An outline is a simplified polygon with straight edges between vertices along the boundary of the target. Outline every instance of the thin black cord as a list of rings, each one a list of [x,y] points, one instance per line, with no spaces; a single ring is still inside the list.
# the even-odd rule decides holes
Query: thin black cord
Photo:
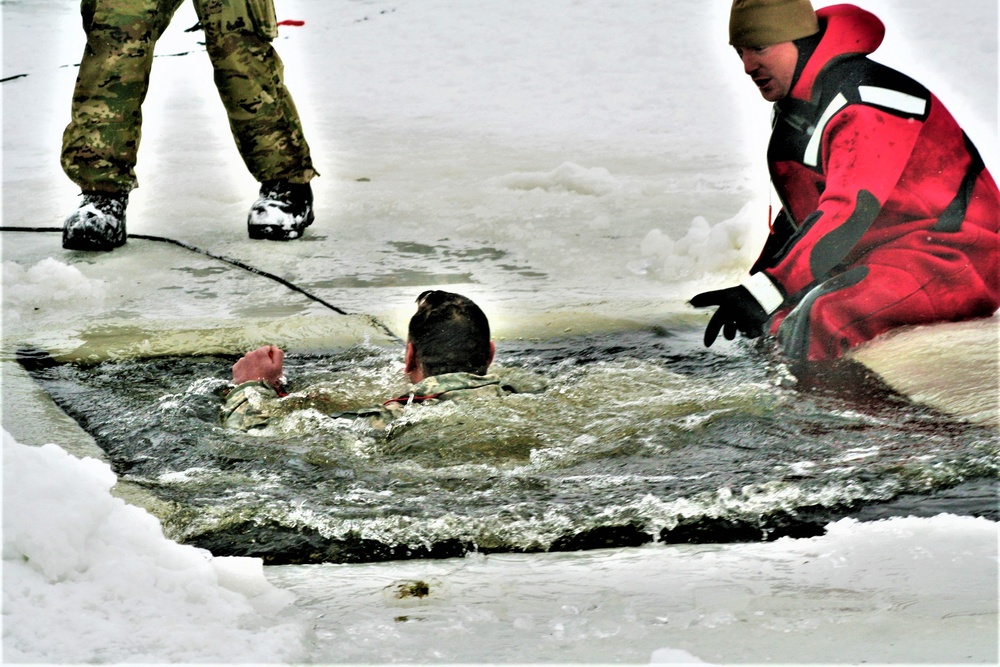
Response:
[[[170,238],[141,234],[127,234],[127,238],[169,243],[232,265],[250,272],[273,280],[313,300],[342,315],[348,315],[349,313],[279,276],[269,273],[238,260],[219,255],[198,247]],[[62,232],[62,228],[48,227],[6,227],[0,227],[0,232]]]
[[[186,249],[221,261],[245,270],[249,272],[275,281],[313,300],[342,315],[348,315],[349,313],[279,276],[269,273],[238,260],[219,255],[203,249],[171,238],[140,234],[127,234],[128,238],[161,242],[173,244]]]
[[[351,314],[281,277],[264,271],[244,262],[213,253],[204,249],[171,238],[141,234],[127,234],[127,238],[169,243],[183,248],[229,264],[260,276],[273,280],[342,315],[347,315]],[[1,226],[0,232],[62,232],[62,227],[15,227]],[[370,319],[392,337],[398,339],[387,327],[375,318]]]

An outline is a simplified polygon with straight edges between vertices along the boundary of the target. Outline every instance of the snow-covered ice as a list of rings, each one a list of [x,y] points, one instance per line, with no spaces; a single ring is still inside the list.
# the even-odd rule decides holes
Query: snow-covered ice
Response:
[[[283,30],[277,45],[316,160],[317,221],[298,242],[260,246],[246,240],[246,211],[258,191],[235,150],[198,35],[182,31],[196,21],[190,3],[183,4],[160,44],[146,106],[138,188],[130,198],[129,232],[178,238],[318,288],[350,312],[376,314],[399,329],[417,292],[435,279],[455,284],[496,314],[498,335],[517,336],[539,321],[579,325],[579,312],[620,318],[682,316],[692,290],[727,283],[752,261],[764,231],[770,192],[763,158],[769,112],[724,41],[729,3],[583,0],[388,3],[380,0],[278,0],[278,17],[306,21]],[[254,662],[479,662],[613,661],[625,654],[639,662],[997,662],[997,524],[955,515],[871,523],[837,522],[823,537],[766,544],[651,548],[603,552],[264,570],[258,561],[220,559],[165,539],[155,519],[109,494],[116,479],[105,463],[66,455],[83,438],[47,412],[5,412],[3,442],[3,658],[5,662]],[[77,193],[58,168],[58,152],[83,39],[76,0],[3,1],[3,77],[28,74],[3,83],[3,226],[56,227],[77,204]],[[997,6],[993,0],[966,0],[958,8],[927,0],[857,0],[885,20],[889,31],[876,59],[904,70],[932,88],[971,134],[994,175],[1000,172],[997,88]],[[3,234],[3,328],[71,340],[125,297],[150,306],[132,320],[211,317],[242,326],[247,300],[207,286],[191,301],[160,299],[140,269],[114,282],[94,261],[68,258],[56,240],[25,243]],[[443,577],[452,596],[404,610],[385,601],[382,590],[395,581]],[[41,441],[17,442],[13,416],[40,420]],[[463,264],[461,252],[490,248],[501,260]],[[170,275],[171,253],[148,272]]]
[[[6,663],[36,662],[71,663],[108,662],[289,662],[303,659],[305,628],[300,624],[275,621],[275,613],[295,598],[289,593],[276,589],[265,579],[259,559],[214,558],[208,552],[166,540],[156,518],[109,493],[117,479],[105,463],[91,458],[77,459],[53,444],[33,448],[17,442],[3,430],[3,658]]]

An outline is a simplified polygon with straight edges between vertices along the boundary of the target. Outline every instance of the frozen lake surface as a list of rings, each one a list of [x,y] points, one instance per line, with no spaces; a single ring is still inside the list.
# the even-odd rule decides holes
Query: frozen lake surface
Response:
[[[728,3],[596,2],[443,2],[281,0],[278,19],[302,19],[276,42],[317,163],[317,221],[300,241],[278,244],[248,241],[243,220],[257,190],[234,148],[198,34],[192,7],[184,5],[158,46],[128,231],[172,239],[280,277],[348,316],[268,278],[173,244],[135,239],[109,256],[63,251],[56,232],[3,232],[4,660],[10,662],[751,662],[997,662],[997,321],[902,332],[856,355],[917,403],[876,394],[847,397],[800,392],[766,353],[741,341],[699,347],[705,316],[684,304],[693,293],[734,282],[754,260],[766,230],[769,188],[764,162],[769,113],[725,42]],[[465,293],[481,304],[492,322],[505,372],[542,374],[551,389],[477,423],[486,434],[517,422],[514,437],[484,438],[476,456],[457,447],[432,457],[458,428],[467,415],[432,410],[403,437],[404,450],[383,458],[378,438],[361,432],[347,448],[323,447],[351,432],[320,421],[314,441],[222,434],[208,420],[232,356],[262,343],[282,344],[300,380],[333,383],[350,371],[372,399],[399,383],[401,336],[417,293],[434,287]],[[3,1],[3,102],[3,226],[57,229],[78,195],[57,164],[82,39],[78,3],[68,0]],[[998,174],[997,6],[989,0],[971,0],[952,13],[929,1],[867,0],[889,29],[877,59],[913,74],[945,100]],[[302,521],[329,540],[356,519],[360,535],[390,544],[481,543],[493,527],[504,549],[430,560],[268,566],[216,545],[216,556],[179,543],[221,496],[228,511]],[[63,361],[36,382],[13,358],[28,348]],[[810,536],[763,541],[781,511],[810,527]],[[286,479],[294,470],[313,482],[335,469],[323,502]],[[708,530],[708,544],[676,544],[668,537],[687,520]],[[589,531],[615,548],[543,552]],[[150,508],[158,519],[109,495],[115,492]],[[736,535],[741,520],[761,535]],[[804,507],[827,511],[803,522]]]

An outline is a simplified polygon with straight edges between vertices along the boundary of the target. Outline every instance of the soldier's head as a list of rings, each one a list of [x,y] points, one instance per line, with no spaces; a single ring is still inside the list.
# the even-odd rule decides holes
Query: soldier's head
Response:
[[[483,311],[470,299],[462,295],[436,290],[424,291],[417,299],[418,309],[409,322],[405,367],[406,374],[412,382],[418,382],[427,377],[446,373],[463,372],[485,374],[495,354],[495,345],[490,339],[489,323]]]

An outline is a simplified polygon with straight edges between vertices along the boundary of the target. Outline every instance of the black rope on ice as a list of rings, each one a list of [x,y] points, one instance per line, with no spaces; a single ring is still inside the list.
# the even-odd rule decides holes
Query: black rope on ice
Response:
[[[342,315],[348,315],[349,313],[279,276],[264,271],[241,261],[216,254],[206,250],[171,238],[140,234],[127,234],[128,238],[168,243],[173,244],[191,251],[216,259],[260,276],[273,280]]]
[[[285,279],[257,268],[244,262],[221,255],[213,253],[209,251],[171,238],[141,234],[127,234],[127,238],[169,243],[223,262],[242,269],[254,274],[273,280],[302,295],[342,315],[351,314]],[[1,226],[0,232],[62,232],[62,227],[15,227]],[[373,318],[386,332],[391,334],[386,327]]]

